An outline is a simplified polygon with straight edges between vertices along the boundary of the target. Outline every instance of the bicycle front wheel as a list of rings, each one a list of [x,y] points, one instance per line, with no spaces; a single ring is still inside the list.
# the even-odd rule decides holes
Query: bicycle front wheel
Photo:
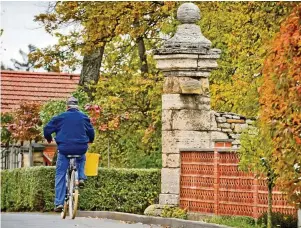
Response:
[[[71,174],[69,189],[69,217],[72,219],[74,219],[76,215],[78,206],[78,198],[79,194],[78,192],[78,188],[75,182],[76,182],[75,174],[76,175],[74,169]]]

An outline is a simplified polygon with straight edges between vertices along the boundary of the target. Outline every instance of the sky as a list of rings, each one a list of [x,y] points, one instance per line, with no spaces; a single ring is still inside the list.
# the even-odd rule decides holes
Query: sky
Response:
[[[13,67],[10,59],[22,60],[21,56],[19,53],[19,48],[28,53],[28,45],[32,44],[40,48],[42,48],[52,44],[55,44],[57,40],[46,32],[44,28],[38,23],[33,21],[35,15],[37,15],[46,11],[49,2],[27,1],[18,1],[2,2],[1,0],[1,22],[0,20],[1,27],[4,31],[1,37],[1,47],[0,51],[1,55],[1,61],[7,66]]]

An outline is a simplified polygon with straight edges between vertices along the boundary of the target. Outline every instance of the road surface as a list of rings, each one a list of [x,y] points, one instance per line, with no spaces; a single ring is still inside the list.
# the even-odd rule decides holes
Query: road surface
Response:
[[[60,214],[44,213],[1,213],[1,228],[160,228],[162,227],[157,225],[135,224],[129,224],[125,222],[106,219],[95,218],[91,218],[79,217],[72,220],[66,217],[64,220],[60,218]]]

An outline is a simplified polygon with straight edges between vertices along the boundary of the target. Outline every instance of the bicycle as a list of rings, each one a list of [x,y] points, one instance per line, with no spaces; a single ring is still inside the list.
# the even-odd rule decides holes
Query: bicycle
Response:
[[[67,213],[69,207],[69,218],[74,219],[76,215],[78,206],[79,190],[78,172],[76,166],[76,158],[80,158],[82,156],[80,155],[66,155],[69,160],[69,164],[68,169],[66,175],[66,194],[64,203],[64,207],[61,213],[61,218],[65,220]]]

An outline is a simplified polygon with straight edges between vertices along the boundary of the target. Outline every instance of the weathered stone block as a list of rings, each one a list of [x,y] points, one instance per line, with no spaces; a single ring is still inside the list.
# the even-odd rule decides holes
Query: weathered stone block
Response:
[[[218,123],[218,127],[223,128],[231,128],[231,125],[228,123]]]
[[[232,115],[228,114],[224,114],[223,116],[227,118],[232,119],[234,117]]]
[[[180,168],[162,168],[161,171],[161,193],[174,194],[179,194],[180,192]]]
[[[229,128],[222,128],[222,131],[225,132],[230,133],[231,132],[232,134],[233,130]]]
[[[179,168],[180,166],[180,155],[179,153],[177,154],[162,154],[162,166],[165,168]]]
[[[162,110],[162,120],[161,118],[162,124],[162,130],[167,130],[165,129],[169,130],[172,129],[173,126],[172,125],[173,121],[172,120],[173,110]]]
[[[240,145],[240,143],[241,145],[240,140],[237,139],[233,141],[232,144],[233,145]]]
[[[193,79],[189,79],[191,80],[181,81],[180,82],[181,93],[183,94],[201,94],[202,92],[202,86],[200,81]]]
[[[210,130],[213,131],[218,129],[217,126],[216,117],[215,116],[215,112],[214,111],[210,111]]]
[[[248,124],[236,124],[233,130],[233,132],[237,133],[241,133],[242,131],[248,127]]]
[[[229,136],[234,139],[238,139],[240,136],[240,134],[230,134]]]
[[[239,120],[240,118],[240,116],[233,115],[233,117],[231,118]]]
[[[210,130],[210,112],[203,110],[163,110],[162,115],[162,120],[163,124],[162,126],[162,130],[182,130],[186,131],[193,130],[197,131]]]
[[[229,139],[228,134],[227,134],[223,132],[218,131],[214,131],[210,133],[211,140],[222,139]]]
[[[170,109],[186,109],[205,110],[209,110],[210,108],[210,98],[208,97],[198,96],[194,96],[175,94],[163,94],[162,97],[162,108],[163,110]]]
[[[179,201],[180,197],[178,194],[160,194],[159,197],[159,201],[160,205],[179,205]]]
[[[198,94],[202,95],[209,96],[209,83],[207,78],[203,78],[199,80],[198,79],[194,79],[190,77],[166,77],[164,78],[163,89],[163,93],[166,94]]]
[[[217,117],[216,120],[218,123],[226,123],[227,119],[224,117]]]
[[[180,94],[181,92],[179,77],[166,77],[164,78],[163,89],[163,93],[166,94]]]
[[[246,122],[245,121],[244,119],[227,119],[227,123],[238,123],[242,124]]]
[[[201,85],[201,90],[202,88],[201,94],[204,95],[208,95],[209,97],[209,82],[208,78],[202,78],[200,79]]]
[[[174,71],[170,70],[172,71],[163,72],[163,75],[166,77],[192,77],[196,78],[197,77],[208,78],[210,76],[210,72],[208,71]]]
[[[246,122],[248,125],[254,125],[255,122],[253,120],[247,119]]]
[[[210,144],[210,135],[208,132],[192,131],[162,131],[162,153],[179,153],[179,149],[182,148],[194,148],[198,149],[205,148],[209,148]]]
[[[218,67],[217,61],[212,59],[198,59],[197,64],[197,68],[200,69],[213,69]]]
[[[184,69],[189,69],[193,70],[197,69],[198,65],[197,58],[199,57],[196,55],[187,55],[179,54],[178,56],[174,56],[174,58],[173,58],[169,55],[160,56],[159,60],[158,58],[157,61],[157,68],[163,71],[177,70]],[[180,56],[186,56],[186,58],[182,57]]]

